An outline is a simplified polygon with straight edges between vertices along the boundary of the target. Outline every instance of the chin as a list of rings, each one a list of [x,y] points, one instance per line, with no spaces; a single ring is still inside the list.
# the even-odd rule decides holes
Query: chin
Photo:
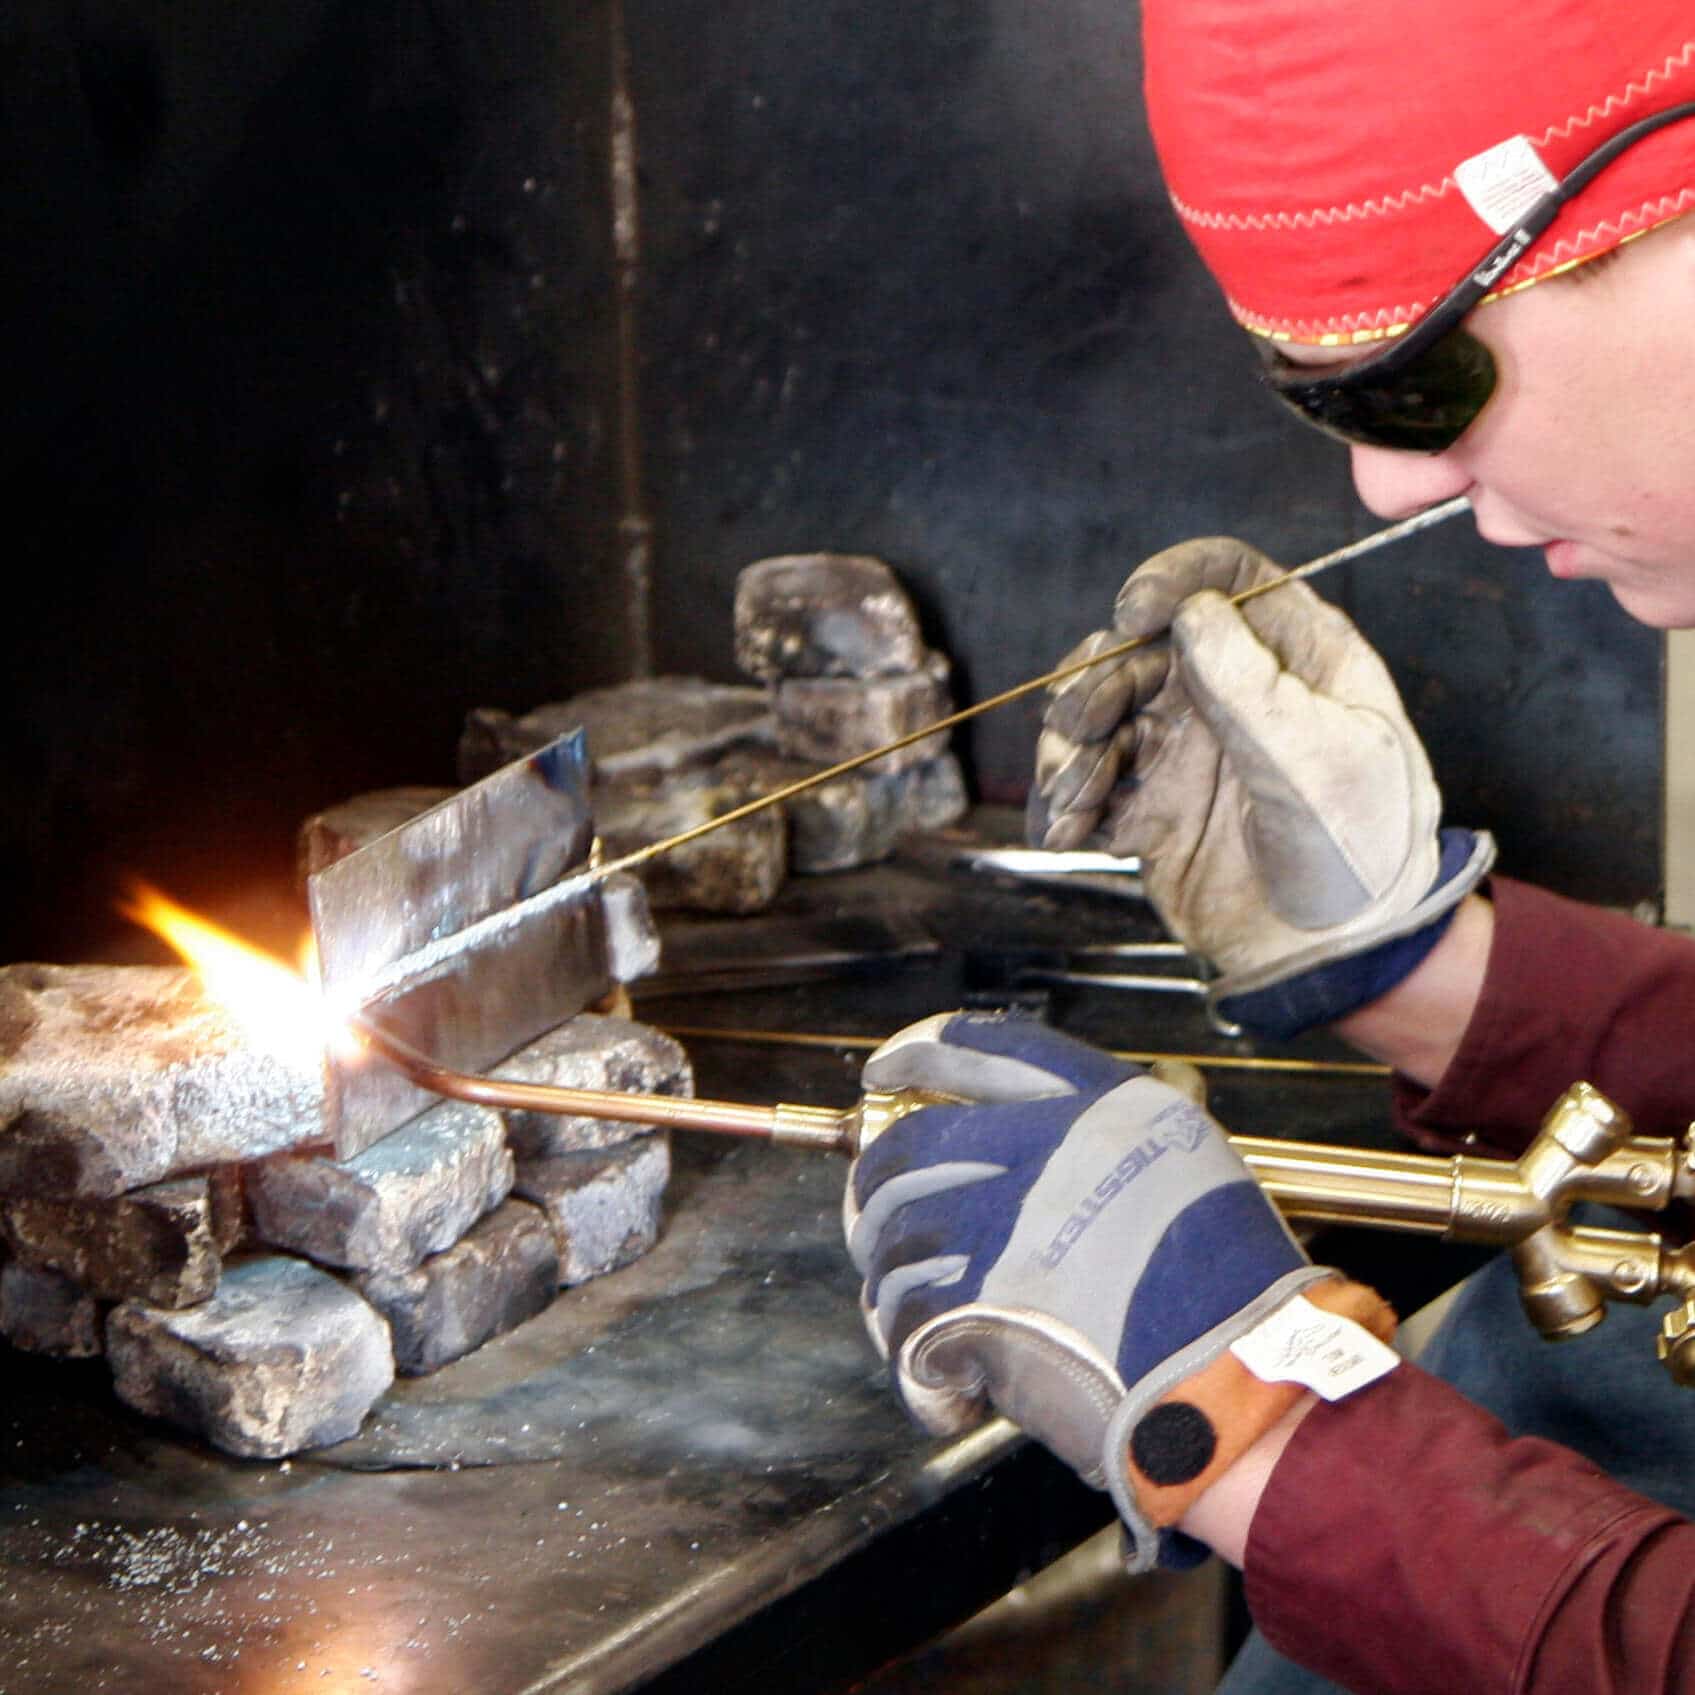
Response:
[[[1618,605],[1634,620],[1648,627],[1669,630],[1695,628],[1695,586],[1685,588],[1681,593],[1609,583],[1609,589]]]

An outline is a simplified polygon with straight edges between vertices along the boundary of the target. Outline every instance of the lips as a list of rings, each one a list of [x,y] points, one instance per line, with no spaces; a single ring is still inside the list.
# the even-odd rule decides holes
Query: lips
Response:
[[[1497,546],[1513,548],[1545,547],[1551,545],[1560,545],[1559,539],[1513,529],[1510,525],[1499,524],[1481,516],[1476,519],[1477,532],[1483,540]]]
[[[1478,515],[1476,525],[1479,537],[1493,545],[1516,549],[1541,548],[1549,573],[1558,578],[1565,579],[1585,575],[1580,565],[1578,544],[1568,539],[1537,534]]]

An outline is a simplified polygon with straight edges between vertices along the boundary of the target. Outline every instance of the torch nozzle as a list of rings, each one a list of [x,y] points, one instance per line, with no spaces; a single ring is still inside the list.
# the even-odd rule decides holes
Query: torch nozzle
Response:
[[[445,1097],[501,1109],[632,1122],[654,1127],[716,1132],[852,1155],[858,1150],[863,1106],[841,1110],[790,1104],[764,1106],[672,1096],[574,1088],[457,1071],[426,1055],[366,1014],[357,1014],[350,1022],[366,1045],[422,1089]]]

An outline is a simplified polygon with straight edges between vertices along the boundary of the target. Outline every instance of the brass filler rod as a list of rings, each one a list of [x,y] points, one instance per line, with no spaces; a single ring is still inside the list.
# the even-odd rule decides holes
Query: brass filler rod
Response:
[[[1138,1064],[1181,1063],[1198,1068],[1321,1076],[1387,1078],[1392,1072],[1388,1065],[1372,1061],[1327,1060],[1146,1050],[1110,1049],[1110,1056]],[[842,1033],[806,1032],[666,1024],[664,1032],[682,1041],[709,1041],[841,1050],[869,1050],[880,1046],[886,1038]]]
[[[636,868],[671,850],[862,767],[878,759],[1091,668],[1155,643],[1169,632],[1161,630],[1127,640],[1086,658],[1038,675],[868,751],[858,754],[718,815],[694,827],[605,862],[588,874],[591,881]],[[1282,587],[1375,552],[1469,510],[1469,499],[1458,495],[1229,597],[1231,605],[1239,605]]]

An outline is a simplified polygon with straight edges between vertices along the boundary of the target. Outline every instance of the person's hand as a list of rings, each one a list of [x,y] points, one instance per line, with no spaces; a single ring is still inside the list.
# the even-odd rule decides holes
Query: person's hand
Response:
[[[1186,542],[1150,558],[1128,578],[1117,598],[1112,629],[1088,636],[1068,658],[1081,659],[1129,639],[1170,630],[1172,636],[1054,685],[1038,744],[1031,832],[1043,847],[1070,848],[1094,839],[1116,855],[1140,857],[1149,898],[1172,933],[1221,971],[1214,997],[1231,1018],[1263,1033],[1282,1034],[1339,1017],[1400,981],[1433,945],[1453,908],[1487,871],[1494,849],[1487,835],[1438,831],[1442,801],[1426,755],[1383,662],[1346,615],[1297,582],[1233,608],[1227,598],[1280,573],[1277,566],[1240,540],[1210,538]]]
[[[956,1433],[996,1408],[1114,1499],[1131,1536],[1130,1568],[1144,1571],[1162,1556],[1161,1533],[1313,1384],[1310,1373],[1269,1382],[1230,1350],[1295,1322],[1289,1352],[1365,1349],[1392,1331],[1393,1315],[1374,1293],[1311,1264],[1216,1123],[1186,1094],[1125,1063],[1020,1016],[943,1013],[900,1032],[866,1061],[866,1087],[919,1088],[961,1100],[912,1113],[878,1136],[852,1165],[843,1210],[849,1249],[863,1277],[862,1308],[909,1412],[933,1433]]]

